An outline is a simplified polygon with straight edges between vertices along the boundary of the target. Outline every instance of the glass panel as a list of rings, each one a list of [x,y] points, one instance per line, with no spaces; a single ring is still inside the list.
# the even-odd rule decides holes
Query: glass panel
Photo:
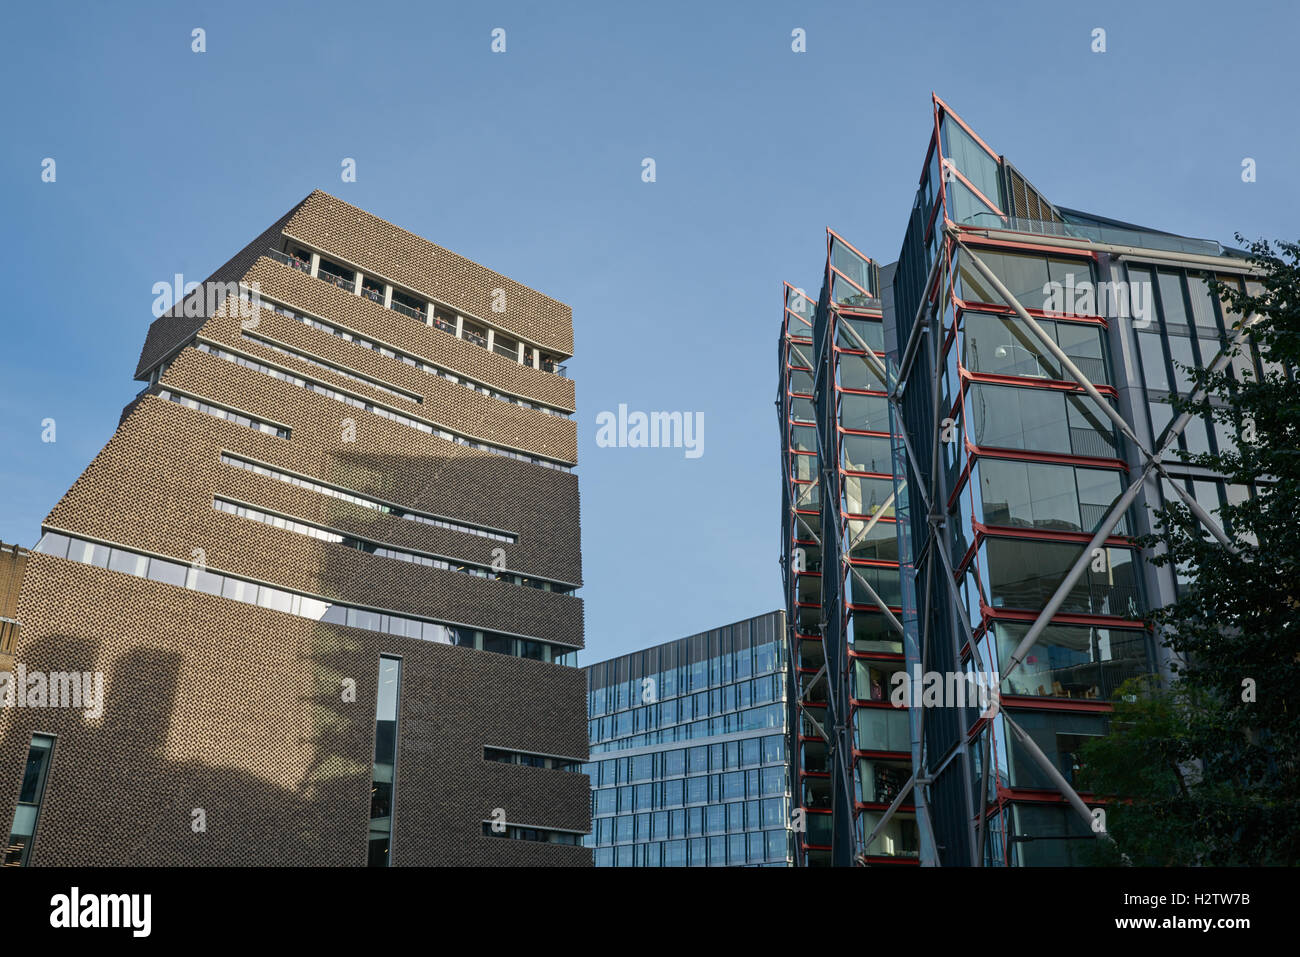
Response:
[[[965,312],[961,321],[964,337],[963,364],[972,371],[989,374],[1061,379],[1062,373],[1057,363],[1047,353],[1040,342],[1017,318],[977,312]],[[1041,323],[1046,330],[1052,331],[1054,323],[1045,321]]]
[[[979,471],[986,524],[1018,526],[1067,531],[1081,531],[1078,495],[1072,467],[1015,462],[993,459],[986,459],[980,462]]]
[[[841,435],[841,443],[843,466],[846,470],[882,474],[892,474],[892,452],[890,439],[880,437],[864,436],[845,433]]]
[[[1082,546],[1071,543],[989,539],[983,544],[981,560],[991,588],[990,604],[995,608],[1042,609],[1082,552]],[[1111,615],[1132,619],[1140,617],[1141,605],[1131,549],[1108,547],[1089,566],[1068,592],[1059,611]]]
[[[1189,337],[1170,334],[1168,338],[1170,352],[1170,356],[1173,361],[1175,387],[1180,394],[1190,394],[1192,383],[1191,377],[1186,367],[1197,367],[1197,361],[1193,350],[1192,341]]]
[[[1189,297],[1191,301],[1193,321],[1196,326],[1205,329],[1217,329],[1217,323],[1213,301],[1214,298],[1207,281],[1207,277],[1192,274],[1187,277],[1187,286]]]
[[[146,556],[113,548],[108,565],[110,570],[124,573],[144,578],[149,560]]]
[[[1015,804],[1014,809],[1014,832],[1010,838],[1010,850],[1015,866],[1081,866],[1087,863],[1085,853],[1096,837],[1073,809]]]
[[[944,137],[944,156],[992,203],[1001,205],[999,166],[997,161],[972,139],[960,125],[949,118],[945,118],[941,127]]]
[[[884,504],[894,492],[893,479],[869,478],[846,475],[843,480],[844,484],[845,508],[850,514],[872,516],[880,510],[882,517],[892,517],[895,511],[893,503],[882,511]]]
[[[35,550],[41,553],[63,558],[68,556],[69,545],[71,541],[68,537],[54,533],[46,533],[42,537]]]
[[[1138,332],[1137,339],[1143,372],[1147,389],[1155,391],[1167,391],[1169,387],[1169,378],[1165,363],[1163,344],[1159,332]]]
[[[401,659],[381,656],[377,694],[375,746],[372,782],[368,863],[371,867],[385,867],[391,864],[392,817],[395,789],[395,768],[397,753],[397,727],[401,669]]]
[[[1109,700],[1118,686],[1127,679],[1151,671],[1145,632],[1049,625],[1017,669],[1003,681],[1003,693],[1009,694]],[[1029,629],[1027,624],[996,622],[994,626],[998,645],[998,655],[1004,666]]]
[[[187,566],[176,563],[154,558],[149,560],[148,571],[148,579],[171,585],[184,586],[188,570]]]
[[[1186,325],[1188,320],[1183,293],[1182,279],[1178,273],[1161,270],[1158,274],[1158,287],[1165,325]]]
[[[1104,715],[1069,712],[1024,711],[1016,713],[1016,721],[1069,782],[1073,783],[1080,766],[1080,749],[1086,740],[1105,734],[1107,719]],[[1007,736],[1010,741],[1010,784],[1016,787],[1052,789],[1052,781],[1014,736]]]

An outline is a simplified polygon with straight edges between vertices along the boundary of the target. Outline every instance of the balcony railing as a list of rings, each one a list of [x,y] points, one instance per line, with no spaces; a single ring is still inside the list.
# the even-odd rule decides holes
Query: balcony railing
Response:
[[[425,310],[408,306],[394,299],[391,303],[392,309],[404,315],[422,322],[426,321]]]
[[[907,752],[911,749],[910,727],[907,711],[893,708],[859,707],[854,712],[855,732],[854,747],[859,750],[871,750]]]
[[[355,290],[355,277],[350,278],[332,273],[328,272],[323,269],[318,269],[317,277],[338,287],[347,291],[351,292]]]
[[[310,274],[311,270],[311,263],[300,259],[280,250],[271,249],[265,254],[281,263],[305,273]]]

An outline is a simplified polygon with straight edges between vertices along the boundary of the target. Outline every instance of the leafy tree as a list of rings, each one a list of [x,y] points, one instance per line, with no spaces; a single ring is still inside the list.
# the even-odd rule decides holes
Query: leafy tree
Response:
[[[1263,273],[1243,289],[1213,282],[1231,320],[1230,339],[1246,321],[1265,370],[1259,377],[1248,371],[1241,348],[1229,350],[1234,360],[1224,371],[1191,370],[1191,379],[1208,393],[1202,401],[1175,400],[1175,415],[1187,410],[1213,418],[1238,436],[1236,449],[1185,457],[1255,491],[1254,497],[1222,506],[1211,514],[1235,543],[1236,553],[1219,543],[1178,499],[1153,513],[1154,531],[1138,543],[1156,550],[1155,564],[1175,566],[1186,579],[1175,602],[1150,614],[1150,625],[1178,662],[1168,688],[1144,678],[1121,687],[1109,735],[1084,748],[1083,786],[1100,794],[1121,796],[1108,809],[1107,824],[1116,844],[1096,843],[1100,862],[1169,865],[1300,865],[1300,564],[1300,244],[1260,241],[1249,245],[1250,257]]]

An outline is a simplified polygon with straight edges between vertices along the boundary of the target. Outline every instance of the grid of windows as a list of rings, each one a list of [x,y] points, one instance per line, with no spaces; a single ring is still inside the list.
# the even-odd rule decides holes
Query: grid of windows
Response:
[[[1154,306],[1154,321],[1134,326],[1138,357],[1148,398],[1148,409],[1154,442],[1175,418],[1170,399],[1175,395],[1186,397],[1193,391],[1190,369],[1208,367],[1218,356],[1239,318],[1212,294],[1204,273],[1166,268],[1127,265],[1129,283],[1152,291],[1148,295]],[[1194,417],[1169,452],[1176,459],[1188,455],[1233,451],[1237,441],[1232,427],[1207,417]],[[1232,362],[1233,375],[1240,381],[1258,376],[1258,357],[1249,343]],[[1216,278],[1240,290],[1240,279],[1222,274]]]
[[[584,769],[592,781],[593,831],[586,843],[596,849],[596,864],[623,866],[625,858],[641,865],[686,866],[786,863],[792,853],[788,841],[791,804],[785,734],[738,736],[687,747],[642,752],[590,762]],[[646,845],[635,850],[627,845]]]
[[[790,832],[791,809],[784,664],[786,655],[779,615],[770,615],[588,668],[591,760],[583,769],[591,778],[593,825],[586,844],[594,848],[596,866],[660,866],[787,865],[792,855]]]

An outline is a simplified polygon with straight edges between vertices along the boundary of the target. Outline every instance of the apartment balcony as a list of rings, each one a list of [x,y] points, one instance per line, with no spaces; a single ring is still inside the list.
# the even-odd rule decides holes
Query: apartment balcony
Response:
[[[267,251],[266,255],[274,260],[309,275],[311,274],[311,262],[303,260],[286,252],[274,249]]]
[[[317,278],[350,292],[355,291],[355,276],[348,276],[330,270],[322,263],[317,272]]]
[[[859,751],[877,751],[911,753],[910,725],[907,710],[884,706],[880,707],[857,707],[852,714],[855,731],[854,748]]]

